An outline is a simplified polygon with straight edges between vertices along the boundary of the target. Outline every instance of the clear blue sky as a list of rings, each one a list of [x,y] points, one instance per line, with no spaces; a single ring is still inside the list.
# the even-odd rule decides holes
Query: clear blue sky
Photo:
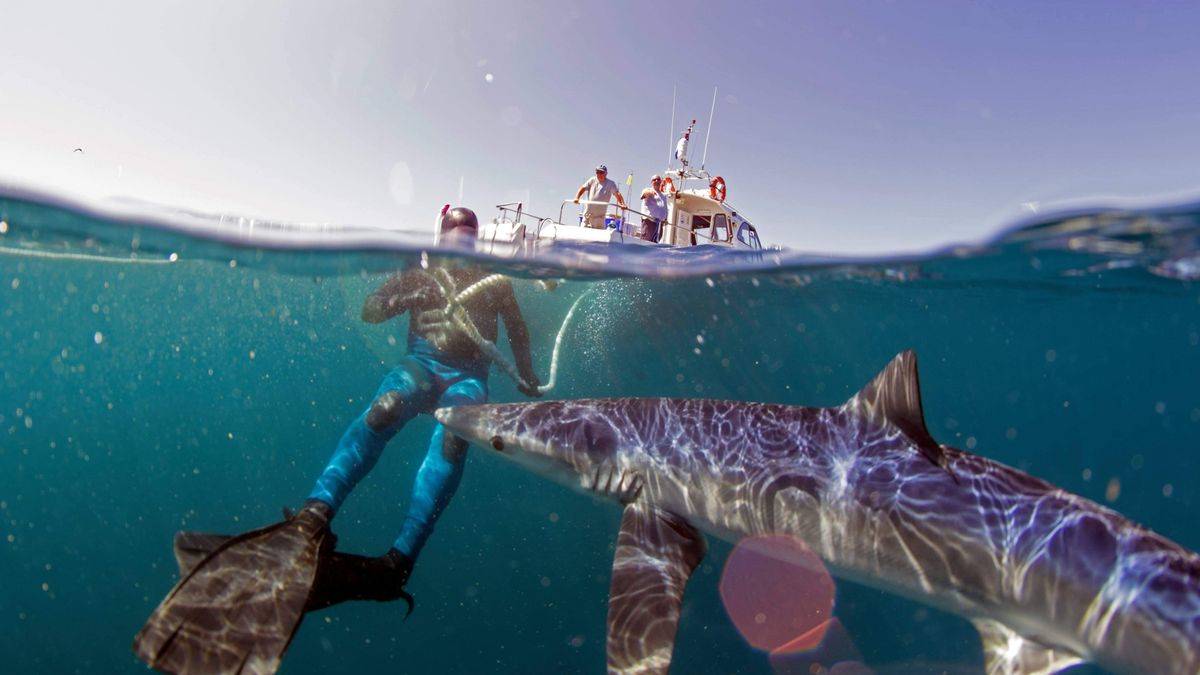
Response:
[[[535,212],[551,212],[602,160],[618,180],[632,170],[639,184],[666,163],[672,85],[679,85],[679,120],[707,117],[713,84],[721,87],[708,166],[728,179],[731,200],[759,225],[767,241],[815,251],[884,251],[976,238],[1021,213],[1022,203],[1102,196],[1140,197],[1197,190],[1200,152],[1200,2],[790,2],[713,4],[590,2],[187,2],[136,0],[112,10],[101,3],[5,2],[0,78],[0,177],[92,196],[131,195],[181,205],[284,218],[427,229],[439,204],[456,199],[461,178],[465,202],[487,216],[498,201],[529,200]]]

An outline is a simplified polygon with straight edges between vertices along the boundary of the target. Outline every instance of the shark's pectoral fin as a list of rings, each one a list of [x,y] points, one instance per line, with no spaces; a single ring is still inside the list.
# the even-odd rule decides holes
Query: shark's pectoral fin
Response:
[[[846,403],[844,407],[857,409],[864,414],[889,421],[903,432],[917,447],[923,456],[936,465],[946,468],[947,462],[943,448],[929,433],[924,420],[917,366],[917,358],[914,351],[906,350],[895,357],[877,376]]]
[[[985,672],[989,675],[1050,675],[1066,669],[1083,662],[1082,658],[1072,653],[1048,647],[1020,635],[1003,624],[989,619],[976,619],[972,621],[982,637],[985,662]]]
[[[668,673],[684,590],[691,574],[706,553],[706,542],[697,530],[677,517],[642,503],[632,503],[624,511],[613,565],[608,616],[607,657],[609,673],[633,674]]]

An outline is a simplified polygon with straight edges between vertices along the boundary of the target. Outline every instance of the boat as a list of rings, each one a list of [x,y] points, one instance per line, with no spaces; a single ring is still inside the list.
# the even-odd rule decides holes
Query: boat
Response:
[[[676,247],[711,246],[757,252],[764,249],[757,230],[728,200],[728,185],[722,176],[709,174],[702,161],[700,168],[693,167],[688,156],[689,141],[696,122],[695,118],[680,136],[663,177],[663,192],[668,196],[668,218],[661,225],[658,241],[648,241],[640,236],[642,219],[650,216],[635,209],[605,202],[604,229],[583,226],[582,214],[575,214],[573,207],[602,204],[585,200],[563,199],[555,216],[537,216],[527,211],[523,203],[516,202],[497,205],[498,215],[479,229],[478,238],[482,248],[494,252],[507,248],[562,242]],[[629,193],[633,182],[631,173],[625,184]],[[632,202],[632,195],[628,194],[625,203]]]

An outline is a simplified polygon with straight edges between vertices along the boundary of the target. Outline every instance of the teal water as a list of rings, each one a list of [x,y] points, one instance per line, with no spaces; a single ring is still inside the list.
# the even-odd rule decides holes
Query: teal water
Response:
[[[176,529],[236,532],[269,523],[304,498],[345,426],[369,401],[380,379],[403,353],[405,319],[369,326],[358,319],[362,301],[396,267],[419,260],[416,246],[279,246],[279,240],[213,241],[145,220],[113,222],[95,214],[13,195],[0,198],[0,668],[11,673],[139,672],[145,668],[130,653],[131,638],[176,578],[170,543]],[[903,348],[917,349],[928,425],[935,438],[1014,466],[1104,504],[1191,548],[1200,548],[1200,387],[1200,209],[1187,207],[1134,211],[1085,211],[1024,222],[986,244],[900,259],[834,261],[772,251],[754,259],[701,251],[694,265],[677,253],[605,252],[604,263],[565,269],[589,252],[569,249],[534,259],[488,260],[488,266],[523,278],[514,284],[533,337],[535,363],[545,377],[555,332],[571,302],[588,293],[566,332],[555,397],[696,396],[835,406],[850,396]],[[418,609],[406,623],[399,605],[348,604],[306,619],[285,659],[283,672],[603,672],[608,573],[620,513],[616,506],[571,492],[482,453],[472,453],[458,494],[435,532],[409,585]],[[854,583],[839,582],[836,613],[869,666],[888,673],[982,672],[976,631],[962,619]],[[712,539],[708,556],[688,588],[672,670],[679,673],[771,673],[770,660],[744,643],[723,608],[716,587],[729,545]],[[369,553],[385,551],[398,530],[432,423],[423,416],[404,429],[334,523],[343,548]],[[512,383],[493,368],[492,400],[522,400]],[[531,277],[568,278],[551,293]]]

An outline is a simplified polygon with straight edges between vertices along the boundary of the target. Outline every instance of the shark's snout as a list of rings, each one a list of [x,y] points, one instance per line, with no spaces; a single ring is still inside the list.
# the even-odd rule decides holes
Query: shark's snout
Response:
[[[484,404],[438,408],[434,413],[436,419],[444,425],[449,432],[477,446],[510,455],[519,450],[521,443],[515,431],[514,417],[512,404],[506,405]]]
[[[489,423],[490,416],[481,408],[490,408],[490,406],[458,406],[439,408],[434,413],[435,418],[441,423],[452,433],[471,442],[489,445],[490,437],[489,430],[493,425]]]
[[[590,402],[543,401],[541,402],[470,405],[440,408],[433,413],[449,432],[479,447],[526,465],[538,473],[561,477],[571,473],[573,483],[581,473],[594,474],[596,462],[612,455],[615,450],[615,437],[605,426],[580,414],[590,410]]]
[[[441,423],[449,427],[452,415],[452,408],[439,408],[434,411],[435,418]]]

